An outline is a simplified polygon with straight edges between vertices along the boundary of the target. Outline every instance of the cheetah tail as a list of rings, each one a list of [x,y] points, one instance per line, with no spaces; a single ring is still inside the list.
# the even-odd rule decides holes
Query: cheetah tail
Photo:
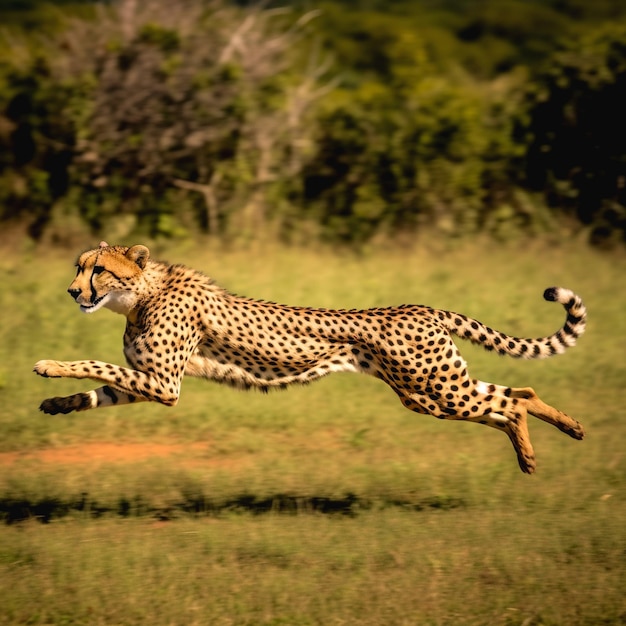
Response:
[[[575,345],[578,338],[585,331],[586,319],[586,309],[580,297],[568,289],[557,287],[552,287],[545,290],[544,295],[544,300],[561,303],[567,314],[563,327],[553,334],[545,337],[534,339],[516,338],[494,330],[477,321],[460,314],[448,314],[444,311],[439,311],[439,317],[449,331],[476,344],[482,345],[485,349],[520,358],[544,358],[557,354],[563,353],[567,348]]]

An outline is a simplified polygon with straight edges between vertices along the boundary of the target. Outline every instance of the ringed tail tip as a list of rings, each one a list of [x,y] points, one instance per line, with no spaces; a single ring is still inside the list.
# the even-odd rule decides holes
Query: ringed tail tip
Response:
[[[565,305],[573,305],[578,298],[571,290],[560,287],[549,287],[544,292],[543,296],[546,301],[555,302]]]
[[[557,287],[548,287],[544,292],[543,296],[546,301],[553,301],[551,302],[557,301],[559,288]]]

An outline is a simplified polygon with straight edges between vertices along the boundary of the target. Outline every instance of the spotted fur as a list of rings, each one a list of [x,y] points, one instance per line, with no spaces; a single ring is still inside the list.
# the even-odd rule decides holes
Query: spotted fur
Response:
[[[265,390],[312,381],[332,372],[343,371],[367,373],[386,382],[409,410],[442,418],[480,423],[505,432],[515,448],[521,470],[532,474],[536,461],[526,426],[528,412],[580,440],[585,433],[579,422],[542,402],[531,388],[513,388],[487,383],[469,377],[465,362],[451,338],[451,333],[501,354],[525,358],[542,358],[558,354],[574,344],[585,328],[586,310],[580,298],[569,290],[556,287],[545,290],[544,299],[562,304],[567,314],[564,326],[552,335],[537,339],[512,338],[462,314],[415,305],[359,310],[331,310],[287,306],[239,297],[224,290],[203,274],[181,265],[170,265],[152,261],[146,246],[110,246],[102,242],[98,248],[82,253],[77,262],[77,275],[68,290],[84,312],[93,312],[104,306],[127,317],[123,349],[129,368],[93,360],[65,362],[42,359],[33,370],[43,377],[89,378],[105,385],[87,392],[44,400],[39,409],[51,415],[139,401],[155,401],[172,407],[178,401],[183,375],[212,379],[238,387]]]

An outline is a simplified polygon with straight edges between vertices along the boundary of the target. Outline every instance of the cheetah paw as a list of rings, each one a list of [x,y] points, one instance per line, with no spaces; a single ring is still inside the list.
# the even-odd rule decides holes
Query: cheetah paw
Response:
[[[61,369],[57,361],[49,360],[39,360],[35,365],[32,371],[43,377],[49,378],[57,377],[61,377],[62,375]]]
[[[66,414],[76,411],[80,411],[93,408],[91,395],[88,393],[80,393],[64,397],[54,397],[43,400],[39,407],[40,411],[49,415]]]
[[[520,468],[524,473],[529,474],[533,474],[536,469],[536,461],[534,456],[522,455],[518,455],[518,461]]]
[[[61,413],[66,414],[74,410],[70,407],[63,406],[63,403],[61,402],[62,398],[55,397],[46,399],[41,403],[39,408],[43,413],[51,415],[55,415]]]

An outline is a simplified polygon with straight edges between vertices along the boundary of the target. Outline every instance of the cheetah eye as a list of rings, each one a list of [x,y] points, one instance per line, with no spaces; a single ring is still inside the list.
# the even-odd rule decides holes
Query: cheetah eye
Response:
[[[95,274],[100,274],[107,270],[102,266],[94,266],[92,270],[92,273]]]

